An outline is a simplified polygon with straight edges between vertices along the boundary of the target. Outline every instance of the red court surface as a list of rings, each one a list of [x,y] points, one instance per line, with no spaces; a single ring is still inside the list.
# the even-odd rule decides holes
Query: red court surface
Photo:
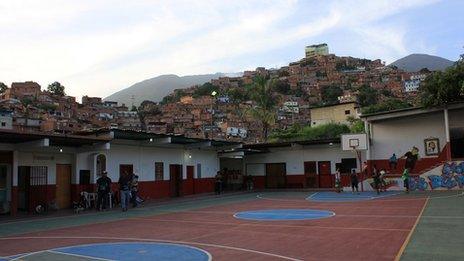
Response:
[[[383,199],[351,202],[311,202],[302,198],[274,197],[270,198],[250,196],[249,200],[200,208],[172,213],[141,216],[115,221],[57,229],[11,236],[1,239],[0,256],[6,257],[22,253],[38,251],[66,246],[100,242],[160,242],[184,244],[200,248],[209,252],[214,260],[394,260],[415,224],[426,203],[426,198],[413,198],[409,200],[395,196]],[[236,219],[233,215],[240,211],[264,209],[309,209],[334,211],[336,216],[315,220],[291,221],[255,221]]]

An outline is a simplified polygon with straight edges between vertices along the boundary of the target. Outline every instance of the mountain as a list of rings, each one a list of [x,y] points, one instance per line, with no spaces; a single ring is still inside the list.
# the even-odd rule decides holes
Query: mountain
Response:
[[[403,70],[410,72],[417,72],[423,68],[427,68],[431,71],[443,70],[450,66],[451,66],[455,63],[453,61],[440,57],[431,55],[423,54],[411,54],[396,61],[390,64],[390,66],[395,66]]]
[[[199,85],[208,82],[212,79],[216,79],[223,76],[235,76],[238,74],[234,74],[214,73],[216,74],[194,75],[184,76],[180,77],[172,74],[164,75],[159,76],[136,83],[129,87],[115,93],[103,99],[109,101],[116,101],[120,103],[123,103],[129,106],[133,103],[137,106],[144,100],[149,100],[157,102],[161,101],[163,97],[171,93],[174,89],[187,88],[195,85]]]

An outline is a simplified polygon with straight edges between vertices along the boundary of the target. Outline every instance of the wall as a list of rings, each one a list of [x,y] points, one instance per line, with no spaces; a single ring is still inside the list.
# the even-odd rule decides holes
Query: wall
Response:
[[[335,164],[340,163],[342,158],[356,158],[356,155],[350,151],[343,151],[340,144],[335,144],[333,145],[319,145],[301,146],[271,149],[271,152],[267,153],[251,155],[245,157],[246,170],[246,174],[255,176],[258,183],[264,182],[265,170],[265,163],[286,163],[287,183],[302,183],[304,175],[304,161],[331,161],[331,172],[335,173]]]
[[[357,113],[357,109],[355,108],[356,104],[354,103],[345,103],[347,104],[342,104],[331,106],[310,109],[311,117],[311,125],[314,126],[333,122],[334,123],[347,123],[347,117],[351,116],[356,118],[360,118]],[[349,110],[351,114],[345,114],[345,110]]]
[[[138,173],[140,190],[141,195],[148,198],[169,197],[169,182],[170,176],[169,169],[169,165],[174,164],[181,164],[183,167],[183,190],[184,194],[202,193],[213,191],[213,186],[211,182],[219,168],[219,161],[217,157],[217,152],[212,150],[186,149],[182,147],[172,148],[164,147],[140,146],[136,143],[127,142],[127,144],[112,142],[109,150],[100,152],[106,155],[108,175],[115,184],[119,178],[119,164],[126,164],[133,165],[134,172]],[[80,169],[90,169],[94,184],[96,180],[95,171],[93,165],[93,158],[99,153],[95,152],[93,153],[82,153],[77,156],[78,160],[76,171],[78,174]],[[164,162],[163,180],[155,180],[155,162]],[[187,165],[194,166],[194,181],[187,181]],[[201,179],[197,179],[197,163],[201,164]],[[117,189],[116,183],[113,188]],[[189,184],[192,182],[196,183],[193,185]],[[194,192],[192,187],[195,188]]]
[[[420,158],[431,157],[437,157],[435,156],[425,156],[424,139],[431,138],[439,138],[440,152],[446,144],[445,135],[444,117],[443,112],[438,112],[436,113],[432,113],[406,117],[380,121],[371,123],[371,142],[370,151],[371,159],[389,159],[392,154],[395,152],[398,158],[402,156],[414,146],[416,146],[419,150]]]

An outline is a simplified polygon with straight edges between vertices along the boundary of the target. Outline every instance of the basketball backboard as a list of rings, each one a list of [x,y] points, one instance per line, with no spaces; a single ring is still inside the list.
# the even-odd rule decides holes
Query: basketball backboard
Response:
[[[367,134],[363,133],[359,133],[361,134],[343,134],[341,137],[342,149],[346,151],[355,150],[367,150]]]

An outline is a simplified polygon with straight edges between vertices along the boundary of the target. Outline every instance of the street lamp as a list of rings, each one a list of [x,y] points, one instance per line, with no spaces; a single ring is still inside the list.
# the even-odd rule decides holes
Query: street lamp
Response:
[[[211,93],[212,98],[213,96],[213,101],[211,103],[211,116],[210,133],[210,139],[213,139],[213,125],[214,121],[213,114],[213,104],[215,101],[215,96],[217,95],[217,91],[213,90]]]

